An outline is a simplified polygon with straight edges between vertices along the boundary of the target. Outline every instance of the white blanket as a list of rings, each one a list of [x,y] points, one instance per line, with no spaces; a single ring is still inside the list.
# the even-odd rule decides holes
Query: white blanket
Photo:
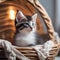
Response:
[[[8,59],[9,60],[16,60],[16,57],[20,59],[21,60],[30,60],[30,59],[24,56],[21,52],[14,48],[16,47],[14,46],[8,41],[1,39],[0,40],[0,46],[2,46],[4,48],[5,54]],[[32,47],[36,50],[36,51],[38,55],[39,59],[40,60],[46,60],[46,59],[49,55],[49,51],[53,50],[52,49],[53,46],[54,48],[54,42],[51,40],[48,41],[42,45],[37,45]],[[57,43],[60,43],[60,39],[58,35],[57,34],[56,32],[55,34],[55,38],[56,36]]]
[[[39,59],[40,60],[46,60],[47,57],[49,57],[49,51],[52,50],[52,49],[54,45],[53,41],[50,40],[48,41],[42,45],[38,45],[34,47],[33,47],[37,52]]]

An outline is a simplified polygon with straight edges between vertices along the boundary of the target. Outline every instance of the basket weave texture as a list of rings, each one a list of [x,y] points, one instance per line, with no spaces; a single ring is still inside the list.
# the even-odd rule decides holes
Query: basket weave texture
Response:
[[[17,13],[17,10],[21,10],[25,15],[30,15],[30,16],[33,15],[34,13],[36,13],[36,12],[40,14],[40,16],[38,16],[38,18],[37,18],[37,32],[43,36],[43,38],[50,39],[53,40],[55,42],[55,37],[54,37],[54,29],[53,29],[52,23],[50,18],[43,7],[39,2],[38,0],[6,0],[5,2],[0,3],[0,37],[1,39],[5,39],[8,40],[13,43],[13,40],[14,40],[14,35],[16,31],[16,29],[15,29],[15,21],[8,18],[8,16],[9,14],[7,13],[8,12],[8,8],[12,6],[16,10]],[[25,48],[24,47],[16,48],[18,50],[23,53],[25,56],[29,57],[31,60],[38,60],[37,54],[36,51],[32,48],[31,47],[25,47]],[[41,22],[40,22],[40,18],[39,18],[41,16],[46,26],[47,30],[48,33],[47,33],[44,31],[43,25],[41,24]],[[2,48],[0,48],[2,52],[0,54],[2,54],[0,57],[2,57],[2,58],[6,58],[2,56],[3,54],[2,53],[3,51]],[[50,60],[52,60],[52,58]],[[49,59],[48,60],[49,60]]]

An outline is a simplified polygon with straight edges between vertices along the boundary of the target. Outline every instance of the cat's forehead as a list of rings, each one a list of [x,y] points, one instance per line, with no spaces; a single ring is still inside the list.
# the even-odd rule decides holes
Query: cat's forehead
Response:
[[[30,21],[32,20],[32,17],[30,16],[26,16],[27,20]]]
[[[32,21],[32,17],[30,16],[26,16],[26,20],[25,18],[20,21],[22,22],[28,22]]]

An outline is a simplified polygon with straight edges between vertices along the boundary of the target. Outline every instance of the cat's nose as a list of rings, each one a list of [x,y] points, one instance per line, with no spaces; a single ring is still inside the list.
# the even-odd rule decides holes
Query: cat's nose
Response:
[[[25,28],[26,30],[30,32],[31,30],[32,32],[32,28],[28,27],[29,28]]]

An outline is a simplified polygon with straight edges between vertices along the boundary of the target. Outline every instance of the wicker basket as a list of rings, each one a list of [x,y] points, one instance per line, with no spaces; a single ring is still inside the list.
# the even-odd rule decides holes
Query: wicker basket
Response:
[[[54,31],[51,21],[51,20],[43,7],[38,1],[39,0],[4,0],[4,2],[1,2],[0,5],[0,38],[3,39],[9,40],[9,41],[13,43],[14,37],[14,35],[16,31],[15,26],[15,22],[14,24],[15,20],[14,19],[10,19],[9,16],[9,10],[10,8],[14,10],[15,12],[15,16],[17,12],[17,10],[21,10],[25,15],[30,15],[30,16],[35,13],[37,13],[35,12],[39,13],[39,15],[37,19],[37,32],[42,35],[43,38],[47,40],[50,39],[54,41],[55,43]],[[24,55],[28,57],[32,60],[38,60],[38,57],[36,52],[33,48],[29,47],[18,47],[20,48],[15,48],[18,50],[24,54]],[[40,17],[41,16],[46,26],[47,30],[48,33],[45,32],[42,24],[41,23],[39,16]],[[2,55],[4,55],[3,50],[4,49],[0,48],[0,56],[1,54],[0,58],[1,58],[5,60],[5,56]],[[51,60],[55,59],[51,57],[46,60]],[[52,57],[52,54],[51,55]]]

